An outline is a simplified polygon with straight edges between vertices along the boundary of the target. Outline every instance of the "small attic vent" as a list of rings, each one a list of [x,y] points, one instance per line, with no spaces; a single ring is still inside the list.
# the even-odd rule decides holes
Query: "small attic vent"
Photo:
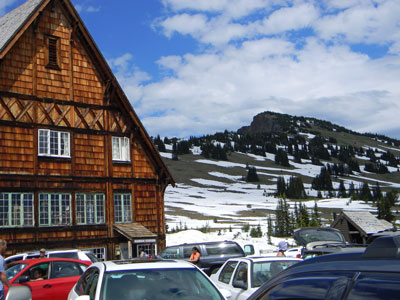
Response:
[[[57,37],[48,35],[47,37],[46,62],[46,67],[51,69],[60,70],[60,39]]]

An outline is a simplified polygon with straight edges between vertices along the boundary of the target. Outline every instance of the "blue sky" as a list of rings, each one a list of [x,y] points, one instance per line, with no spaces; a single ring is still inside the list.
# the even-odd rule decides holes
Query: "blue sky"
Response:
[[[250,123],[254,115],[267,110],[324,119],[356,131],[379,133],[400,139],[400,56],[400,1],[392,0],[192,0],[71,0],[110,65],[150,135],[179,136],[210,134],[227,129],[234,130]],[[0,0],[0,16],[24,2],[23,0]]]

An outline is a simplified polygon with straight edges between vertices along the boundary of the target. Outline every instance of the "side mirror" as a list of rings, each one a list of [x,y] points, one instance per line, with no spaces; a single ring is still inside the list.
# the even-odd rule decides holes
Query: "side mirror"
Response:
[[[236,288],[241,288],[239,289],[247,290],[248,286],[247,283],[246,283],[242,281],[235,280],[232,282],[232,286]]]
[[[19,286],[11,286],[8,290],[5,300],[32,300],[32,297],[30,288],[26,286],[21,286],[23,285]]]
[[[28,275],[21,275],[18,279],[18,283],[24,283],[29,281],[30,280],[30,276]]]
[[[248,245],[244,245],[244,251],[246,256],[250,255],[254,255],[255,254],[255,250],[253,245],[249,244]]]

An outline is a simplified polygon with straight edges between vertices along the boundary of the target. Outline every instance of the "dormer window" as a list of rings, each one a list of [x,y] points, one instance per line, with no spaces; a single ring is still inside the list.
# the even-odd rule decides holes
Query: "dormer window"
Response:
[[[120,161],[129,162],[130,160],[129,138],[127,137],[112,137],[112,160],[115,161]]]
[[[46,38],[46,67],[51,69],[60,70],[60,55],[61,57],[60,50],[60,38],[55,36],[49,35],[47,35]]]

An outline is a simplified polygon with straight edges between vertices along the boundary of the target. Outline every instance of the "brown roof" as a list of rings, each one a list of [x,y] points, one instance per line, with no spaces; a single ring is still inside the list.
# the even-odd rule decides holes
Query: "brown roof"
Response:
[[[155,238],[158,236],[147,229],[147,228],[142,225],[138,223],[131,223],[129,224],[114,224],[113,226],[115,230],[129,239],[134,240],[132,239],[143,238]]]

